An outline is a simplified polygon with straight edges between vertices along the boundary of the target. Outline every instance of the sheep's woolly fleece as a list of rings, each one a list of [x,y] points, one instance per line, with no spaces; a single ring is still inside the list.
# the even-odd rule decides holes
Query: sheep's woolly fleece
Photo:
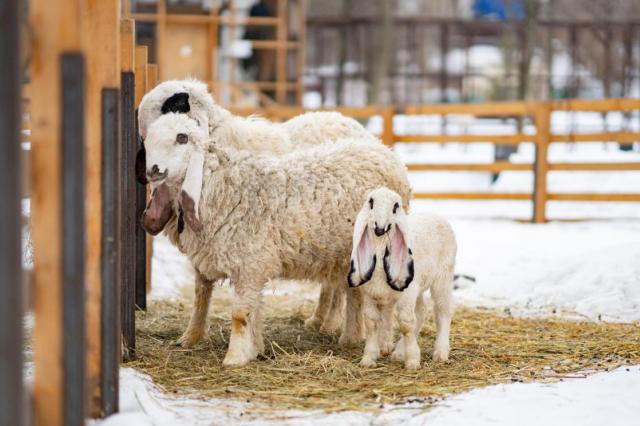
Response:
[[[185,133],[194,138],[189,144],[191,148],[206,151],[200,214],[204,229],[199,235],[188,227],[178,235],[176,219],[172,219],[167,226],[169,237],[190,259],[197,270],[209,279],[238,275],[239,270],[244,277],[264,277],[315,278],[322,282],[333,272],[344,282],[348,268],[353,221],[367,192],[378,186],[388,186],[400,194],[406,207],[410,198],[410,190],[405,167],[391,150],[381,144],[373,145],[351,140],[341,141],[291,153],[282,157],[256,156],[199,140],[192,121],[183,115],[171,114],[157,120],[149,130],[149,155],[167,146],[172,156],[180,155],[175,149],[171,151],[177,133]],[[177,193],[176,182],[169,178],[168,182]]]

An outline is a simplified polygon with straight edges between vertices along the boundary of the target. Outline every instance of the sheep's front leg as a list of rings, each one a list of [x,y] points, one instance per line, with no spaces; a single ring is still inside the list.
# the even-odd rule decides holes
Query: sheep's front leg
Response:
[[[412,301],[406,299],[401,301],[398,306],[398,315],[400,330],[402,337],[398,344],[403,344],[404,356],[405,369],[414,370],[420,368],[420,349],[417,342],[416,329],[415,304],[415,299]]]
[[[447,361],[449,356],[450,346],[449,340],[451,323],[453,314],[452,285],[453,278],[452,274],[445,276],[440,282],[434,283],[431,287],[431,292],[434,308],[436,327],[436,338],[432,357],[434,361]]]
[[[362,341],[364,333],[364,321],[362,309],[362,299],[363,297],[361,289],[346,289],[346,307],[344,329],[339,341],[339,345],[354,345],[359,343]]]
[[[363,357],[360,363],[360,366],[365,367],[376,367],[376,362],[380,355],[380,348],[378,342],[378,336],[381,317],[380,311],[377,305],[374,304],[372,300],[367,297],[364,299],[363,308],[366,336],[366,340]]]
[[[186,330],[176,343],[180,345],[184,348],[191,348],[201,340],[205,333],[206,327],[206,319],[209,306],[213,283],[205,278],[200,273],[196,271],[195,292],[195,297],[193,309],[189,324]]]
[[[335,292],[333,286],[327,282],[323,282],[321,285],[320,293],[317,305],[313,314],[304,323],[305,327],[312,329],[318,329],[324,322],[331,307],[332,300]]]
[[[258,281],[234,280],[235,285],[234,290],[234,299],[232,307],[232,326],[228,351],[223,361],[224,366],[242,366],[257,358],[257,356],[264,348],[262,333],[261,302],[261,290],[266,282],[266,280]]]

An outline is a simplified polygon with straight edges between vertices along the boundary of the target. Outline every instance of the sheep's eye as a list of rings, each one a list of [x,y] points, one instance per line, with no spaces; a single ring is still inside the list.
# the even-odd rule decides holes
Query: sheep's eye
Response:
[[[399,204],[396,202],[393,207],[393,214],[396,214],[398,207],[399,209]]]
[[[179,133],[176,137],[176,143],[181,144],[186,144],[188,141],[188,137],[187,135],[183,133]]]
[[[374,202],[373,198],[370,198],[369,201],[370,208],[373,209]]]

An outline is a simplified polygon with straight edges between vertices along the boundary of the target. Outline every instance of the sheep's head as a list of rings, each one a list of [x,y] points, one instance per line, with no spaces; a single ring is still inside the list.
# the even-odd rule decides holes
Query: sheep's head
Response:
[[[351,287],[358,287],[370,280],[376,265],[376,253],[378,247],[385,247],[383,262],[388,285],[395,290],[402,291],[411,283],[414,273],[412,254],[410,247],[407,216],[402,207],[402,200],[399,194],[385,187],[381,187],[374,190],[369,193],[356,219],[354,228],[353,245],[351,260],[351,267],[348,277],[348,282]]]
[[[154,235],[160,232],[171,217],[173,200],[177,200],[181,215],[190,227],[195,231],[199,231],[201,227],[198,209],[199,205],[204,163],[203,149],[208,137],[208,131],[200,127],[196,121],[189,118],[185,114],[169,113],[157,119],[148,129],[148,139],[149,143],[146,151],[147,159],[146,176],[154,189],[150,203],[143,216],[142,223],[145,229]],[[177,194],[173,198],[170,194]]]

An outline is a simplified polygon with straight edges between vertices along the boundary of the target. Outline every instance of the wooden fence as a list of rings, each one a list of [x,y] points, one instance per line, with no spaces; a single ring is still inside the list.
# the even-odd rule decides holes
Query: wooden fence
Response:
[[[547,183],[547,176],[550,171],[640,171],[640,162],[549,162],[548,150],[551,143],[566,142],[594,142],[613,141],[621,143],[629,143],[640,141],[640,132],[612,132],[555,134],[551,132],[551,114],[555,111],[579,112],[588,111],[603,113],[618,111],[627,113],[640,110],[640,99],[606,99],[602,100],[570,100],[543,102],[504,102],[469,104],[414,105],[402,108],[369,106],[365,107],[341,107],[334,110],[358,119],[366,119],[379,114],[382,118],[382,132],[380,136],[384,143],[391,146],[400,142],[441,144],[454,143],[488,143],[508,145],[516,145],[527,142],[535,144],[535,161],[531,163],[513,163],[506,161],[479,164],[459,163],[439,164],[407,163],[408,171],[470,171],[475,172],[532,171],[535,175],[533,192],[414,192],[414,198],[421,199],[494,200],[533,200],[532,222],[539,223],[547,221],[546,206],[548,201],[627,202],[640,202],[640,187],[636,193],[549,193]],[[396,114],[448,116],[452,114],[499,118],[530,117],[535,125],[535,134],[518,133],[509,135],[487,134],[468,134],[460,135],[438,134],[421,134],[399,135],[394,131],[394,118]],[[244,109],[234,109],[235,113],[245,115],[255,113],[274,120],[285,120],[306,111],[296,107],[275,107],[260,110]]]

